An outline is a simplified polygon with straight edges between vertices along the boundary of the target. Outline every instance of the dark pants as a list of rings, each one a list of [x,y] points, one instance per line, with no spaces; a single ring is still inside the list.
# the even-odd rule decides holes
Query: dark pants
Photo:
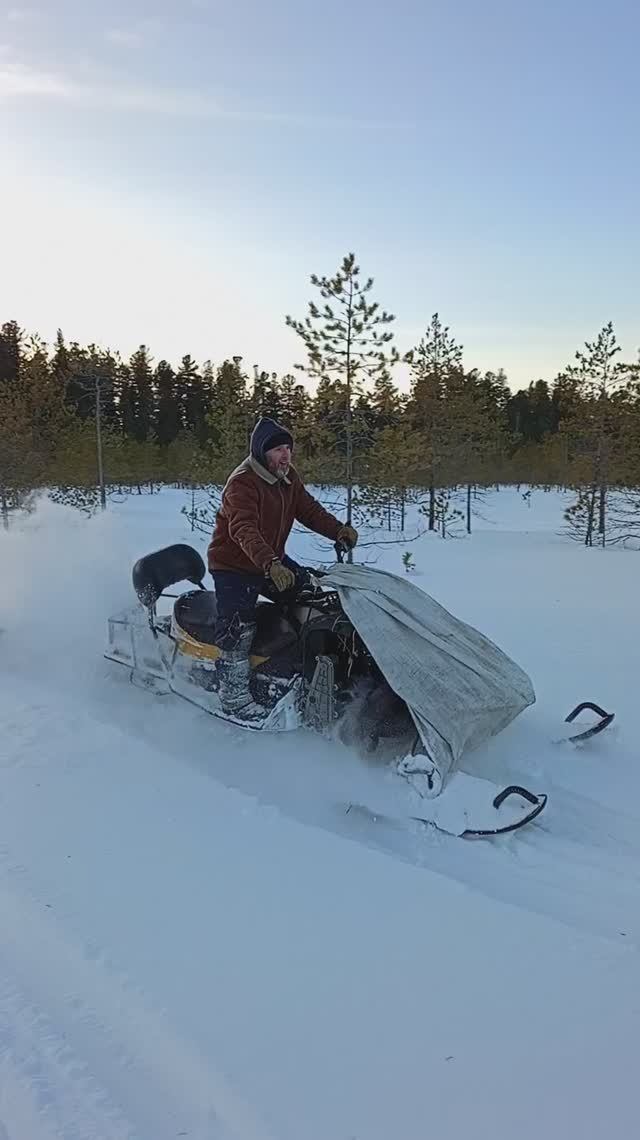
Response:
[[[255,622],[258,597],[261,595],[276,603],[285,604],[295,600],[298,593],[308,582],[308,575],[307,571],[285,555],[282,559],[283,564],[293,571],[296,577],[294,587],[280,594],[270,578],[266,575],[246,573],[241,571],[215,570],[211,572],[214,580],[217,605],[216,644],[225,649],[233,649],[237,642],[240,625]]]

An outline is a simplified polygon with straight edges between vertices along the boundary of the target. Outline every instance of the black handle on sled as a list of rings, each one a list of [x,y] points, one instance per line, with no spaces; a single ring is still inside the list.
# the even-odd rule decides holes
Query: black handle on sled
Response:
[[[493,800],[493,806],[498,810],[509,796],[513,795],[519,795],[530,803],[536,805],[539,801],[539,797],[530,792],[521,786],[511,785],[502,790]]]
[[[600,719],[597,723],[589,728],[570,737],[569,740],[573,742],[583,741],[592,737],[600,733],[611,724],[615,717],[615,713],[608,713],[600,706],[592,702],[586,701],[576,706],[565,719],[565,723],[572,723],[582,712],[586,710],[594,712]]]

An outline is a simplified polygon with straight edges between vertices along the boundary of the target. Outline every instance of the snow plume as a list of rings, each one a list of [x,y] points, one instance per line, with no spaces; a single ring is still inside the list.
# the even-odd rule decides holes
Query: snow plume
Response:
[[[91,518],[43,498],[33,515],[13,520],[9,532],[0,532],[0,558],[2,585],[0,596],[1,653],[4,660],[8,655],[16,667],[48,672],[52,669],[77,675],[79,658],[99,658],[109,613],[133,602],[129,571],[132,562],[131,539],[108,511]]]

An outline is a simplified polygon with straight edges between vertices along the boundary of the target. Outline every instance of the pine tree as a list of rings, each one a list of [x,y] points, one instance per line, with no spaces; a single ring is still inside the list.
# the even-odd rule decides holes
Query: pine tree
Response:
[[[277,374],[268,372],[264,370],[260,371],[257,364],[254,368],[254,378],[250,403],[251,414],[256,422],[264,415],[279,421],[281,417],[281,406]]]
[[[52,374],[64,394],[65,404],[74,415],[84,418],[91,414],[91,409],[86,386],[82,382],[86,370],[87,352],[74,342],[68,348],[62,332],[59,328],[56,337],[55,346],[51,363]]]
[[[154,411],[153,371],[150,354],[148,349],[143,343],[131,357],[129,363],[129,381],[131,388],[131,394],[133,414],[133,435],[138,442],[143,442],[150,439],[153,431]]]
[[[241,357],[234,357],[232,361],[225,361],[218,369],[212,395],[212,403],[208,421],[211,438],[208,447],[211,477],[215,482],[224,482],[231,471],[247,455],[253,422],[247,388],[247,379],[241,368]]]
[[[74,342],[67,348],[61,332],[57,333],[55,350],[51,362],[51,373],[59,389],[64,395],[65,406],[76,418],[94,420],[96,407],[95,397],[97,386],[101,388],[101,417],[104,427],[115,428],[119,422],[116,393],[117,362],[109,350],[103,350],[92,344],[84,348]]]
[[[58,438],[50,479],[51,486],[49,497],[56,502],[82,511],[89,514],[106,505],[106,487],[98,471],[95,421],[75,415],[69,417]],[[109,451],[106,431],[101,437],[101,455]],[[106,469],[112,471],[112,462],[106,462]]]
[[[56,384],[60,384],[63,366],[66,373],[64,392],[67,409],[71,407],[79,424],[90,423],[93,436],[93,477],[89,479],[79,471],[78,486],[86,487],[90,485],[96,487],[100,506],[106,508],[106,486],[104,462],[104,433],[117,430],[118,423],[115,399],[115,391],[117,376],[117,362],[110,352],[101,350],[94,345],[82,350],[76,345],[61,359],[62,346],[59,340],[52,370]],[[70,472],[65,482],[67,491],[75,481]],[[68,400],[71,391],[73,401]]]
[[[314,481],[322,485],[344,482],[347,445],[345,429],[346,413],[346,397],[345,386],[341,381],[326,376],[320,378],[312,405],[310,431],[308,437],[308,452],[314,474]],[[352,410],[350,426],[351,440],[355,433]]]
[[[526,390],[520,390],[508,400],[506,411],[507,419],[511,430],[525,441],[534,441],[539,444],[551,433],[557,430],[559,417],[558,408],[553,399],[546,381],[540,380],[530,384]]]
[[[200,447],[192,433],[182,431],[164,450],[164,462],[162,468],[163,480],[189,488],[202,486],[211,479],[211,462],[207,450]]]
[[[18,381],[22,356],[24,335],[16,321],[12,320],[3,324],[0,329],[0,384],[14,384]]]
[[[117,396],[118,402],[121,434],[125,439],[136,438],[136,432],[138,419],[137,414],[136,392],[133,384],[129,365],[119,360],[117,367]]]
[[[497,482],[505,439],[504,422],[500,409],[500,401],[492,384],[487,384],[487,376],[481,377],[474,371],[459,377],[454,376],[446,386],[444,406],[446,415],[441,443],[445,456],[441,470],[447,490],[460,484],[466,488],[466,532],[471,534],[474,494],[478,485],[486,485],[491,481]],[[447,501],[445,515],[442,499],[440,507],[440,519],[459,516]]]
[[[447,417],[445,398],[449,386],[462,375],[462,347],[457,344],[451,335],[448,327],[443,326],[437,312],[432,315],[430,326],[419,344],[406,355],[405,359],[410,364],[412,376],[411,397],[408,409],[411,425],[422,433],[424,445],[424,471],[429,493],[428,523],[430,531],[436,529],[436,489],[438,484],[439,470],[445,456],[442,440]]]
[[[35,491],[44,486],[50,474],[54,455],[65,423],[65,415],[61,391],[52,376],[45,346],[35,337],[26,345],[22,336],[16,337],[16,325],[4,342],[4,378],[0,386],[0,510],[4,526],[8,527],[10,510],[25,508]],[[18,356],[12,351],[19,348]]]
[[[286,374],[277,383],[278,407],[278,420],[291,431],[294,439],[294,463],[304,478],[312,474],[312,459],[317,453],[317,437],[315,426],[313,401],[308,391],[293,375]]]
[[[42,474],[43,465],[29,421],[31,411],[27,395],[16,382],[10,379],[6,369],[4,382],[0,384],[0,512],[4,528],[8,529],[10,511],[18,509],[26,503],[29,495],[38,484]]]
[[[407,506],[416,498],[415,492],[421,461],[422,443],[418,432],[407,429],[406,425],[399,423],[381,428],[376,434],[366,459],[363,478],[358,489],[356,503],[360,514],[367,518],[377,518],[390,531],[397,526],[401,532],[405,530]]]
[[[504,416],[511,393],[509,387],[507,376],[502,366],[497,372],[488,371],[484,373],[483,377],[478,379],[478,388],[484,392],[487,398],[491,401],[495,408],[497,414]]]
[[[311,284],[318,289],[324,304],[320,308],[314,301],[310,301],[307,318],[300,322],[287,315],[286,323],[303,340],[308,356],[307,372],[326,386],[333,385],[332,396],[342,398],[344,409],[344,467],[343,475],[347,498],[347,521],[351,522],[357,459],[357,425],[354,421],[354,406],[366,383],[371,383],[388,374],[389,366],[398,360],[397,351],[389,347],[394,335],[387,328],[396,318],[368,298],[374,283],[371,277],[362,284],[354,253],[345,256],[339,271],[331,278],[312,275]]]
[[[154,375],[154,386],[156,394],[156,409],[154,427],[154,435],[159,444],[166,446],[176,439],[182,427],[180,412],[181,410],[178,392],[176,375],[170,364],[165,360],[161,360],[156,367]]]
[[[70,403],[68,387],[69,388],[71,368],[71,357],[68,349],[61,329],[57,330],[55,345],[53,355],[51,361],[51,373],[60,389],[65,395],[65,401]]]
[[[210,438],[210,429],[209,418],[213,401],[213,396],[216,380],[216,374],[212,361],[208,360],[203,363],[201,374],[205,413],[204,419],[203,438],[200,442],[207,442]]]
[[[278,395],[280,407],[280,416],[284,424],[291,430],[296,433],[296,439],[302,422],[307,421],[312,413],[312,401],[310,395],[303,385],[298,382],[294,376],[287,374],[281,380],[278,387]]]
[[[207,417],[209,409],[203,379],[193,358],[188,354],[181,359],[181,365],[176,377],[176,387],[183,410],[183,420],[185,428],[188,432],[192,432],[201,445],[205,442],[208,434]]]
[[[608,514],[608,540],[613,543],[632,543],[637,547],[640,542],[640,363],[623,367],[624,382],[611,399],[615,406],[616,422],[618,430],[610,466],[610,482],[615,488]]]
[[[614,361],[620,351],[611,321],[601,329],[595,342],[586,342],[584,351],[576,352],[576,363],[565,370],[565,378],[572,396],[571,409],[563,416],[562,430],[567,437],[574,456],[574,481],[581,493],[573,511],[570,507],[566,516],[568,523],[584,528],[584,544],[589,546],[593,545],[596,528],[601,546],[606,544],[606,508],[613,448],[620,428],[619,405],[612,400],[612,395],[624,380],[624,368]]]
[[[380,374],[375,380],[372,393],[368,399],[368,403],[373,415],[374,427],[375,432],[398,425],[400,421],[403,409],[403,403],[397,387],[393,382],[389,374]]]

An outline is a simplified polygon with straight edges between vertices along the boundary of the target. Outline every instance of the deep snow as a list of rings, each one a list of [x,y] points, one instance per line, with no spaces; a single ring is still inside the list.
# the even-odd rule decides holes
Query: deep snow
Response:
[[[385,1140],[439,1136],[599,1137],[633,1132],[640,1009],[640,788],[634,718],[640,661],[637,632],[638,552],[585,550],[560,537],[561,496],[534,492],[530,509],[514,490],[490,495],[472,540],[437,540],[361,549],[361,556],[402,574],[401,551],[411,549],[418,568],[414,581],[496,641],[531,674],[539,701],[495,741],[468,759],[468,769],[550,792],[549,806],[537,825],[513,836],[479,844],[388,826],[343,808],[354,798],[382,808],[403,798],[396,785],[337,745],[303,734],[257,740],[171,698],[155,698],[129,684],[124,670],[102,658],[107,615],[131,602],[130,565],[140,553],[175,540],[206,543],[179,513],[186,497],[178,491],[131,498],[91,522],[48,503],[0,539],[0,1138],[13,1140],[196,1137],[200,1140]],[[589,697],[616,711],[615,728],[580,751],[550,744],[571,706]],[[296,533],[290,551],[306,559],[331,556],[323,541]]]

